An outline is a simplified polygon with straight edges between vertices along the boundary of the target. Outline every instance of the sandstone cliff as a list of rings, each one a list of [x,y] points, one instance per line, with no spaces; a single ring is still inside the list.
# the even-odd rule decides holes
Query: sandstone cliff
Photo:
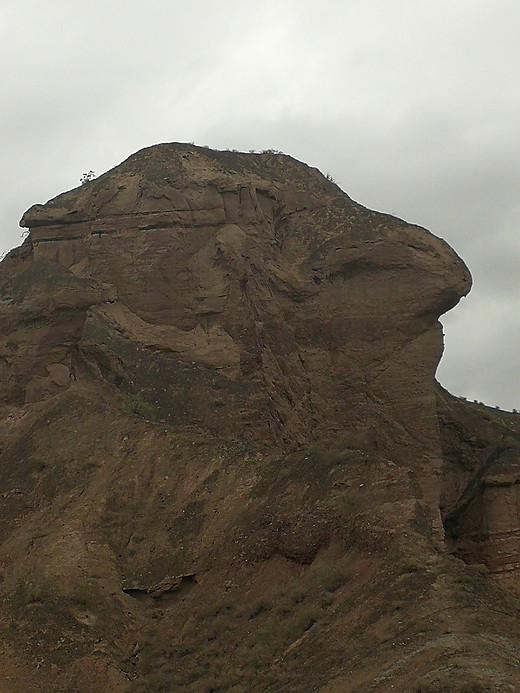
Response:
[[[520,631],[516,585],[519,563],[517,493],[518,417],[456,400],[436,386],[434,375],[443,347],[438,317],[470,290],[470,276],[463,263],[443,241],[417,226],[363,208],[318,172],[285,155],[218,152],[190,145],[166,144],[145,149],[97,179],[27,211],[20,223],[31,230],[27,241],[2,262],[0,274],[0,425],[3,439],[0,462],[1,564],[0,680],[5,691],[32,691],[44,682],[55,691],[318,691],[332,693],[363,691],[517,690],[520,686]]]

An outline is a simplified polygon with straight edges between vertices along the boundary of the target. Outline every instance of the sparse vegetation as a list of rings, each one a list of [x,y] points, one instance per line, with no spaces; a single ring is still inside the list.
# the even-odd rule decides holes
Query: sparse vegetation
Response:
[[[352,569],[349,565],[347,560],[344,559],[336,564],[324,564],[316,568],[312,577],[316,584],[323,588],[326,593],[334,593],[347,582],[352,578]]]
[[[145,399],[141,393],[126,393],[120,396],[120,408],[123,413],[129,415],[136,415],[146,419],[152,419],[156,417],[158,412],[156,406]]]
[[[409,556],[404,558],[401,563],[403,572],[408,573],[416,573],[424,567],[420,560],[413,556]]]
[[[92,170],[87,171],[89,172],[85,172],[81,175],[80,179],[80,183],[83,185],[91,181],[95,178],[95,172]]]
[[[327,562],[312,564],[289,587],[275,586],[248,603],[241,602],[228,593],[198,614],[198,618],[187,622],[181,630],[173,635],[171,646],[164,651],[164,632],[160,640],[154,633],[144,647],[153,655],[151,661],[158,662],[163,652],[162,671],[151,672],[142,683],[142,691],[162,690],[159,686],[168,685],[167,691],[188,690],[206,692],[212,690],[220,692],[250,690],[248,683],[257,682],[260,675],[267,682],[272,667],[286,651],[324,618],[339,589],[351,579],[352,575],[349,559],[345,556],[340,558],[332,565]],[[222,661],[221,652],[233,652],[232,660]]]
[[[269,611],[272,607],[272,602],[265,597],[261,597],[253,602],[249,607],[248,612],[249,618],[254,618],[260,614]]]

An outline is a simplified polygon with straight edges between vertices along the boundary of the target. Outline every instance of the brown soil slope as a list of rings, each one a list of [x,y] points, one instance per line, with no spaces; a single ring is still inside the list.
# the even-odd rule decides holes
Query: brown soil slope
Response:
[[[467,268],[445,243],[423,229],[361,207],[318,172],[285,155],[218,152],[189,145],[167,144],[144,149],[99,178],[28,211],[21,221],[31,232],[23,246],[9,254],[0,267],[0,688],[7,693],[46,689],[65,692],[257,692],[520,691],[520,619],[516,585],[520,559],[518,417],[457,400],[439,388],[433,377],[443,348],[438,316],[455,305],[471,286]]]

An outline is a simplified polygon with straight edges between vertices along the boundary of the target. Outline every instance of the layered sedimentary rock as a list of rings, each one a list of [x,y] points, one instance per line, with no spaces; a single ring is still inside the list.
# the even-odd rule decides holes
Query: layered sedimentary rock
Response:
[[[227,154],[174,145],[162,145],[138,153],[100,179],[26,212],[21,223],[30,229],[36,259],[56,261],[82,280],[92,279],[109,287],[118,297],[108,307],[104,299],[88,318],[111,323],[142,344],[172,351],[182,360],[216,368],[235,380],[262,379],[267,397],[257,414],[268,419],[273,433],[285,442],[303,442],[343,429],[356,431],[381,453],[421,463],[434,475],[438,474],[441,457],[437,438],[433,375],[441,354],[441,333],[437,317],[455,304],[470,288],[469,273],[446,243],[422,229],[362,208],[317,172],[285,156]]]
[[[450,549],[469,563],[485,565],[493,579],[515,593],[519,592],[520,564],[520,441],[518,435],[520,431],[520,416],[506,414],[489,408],[455,400],[445,393],[440,395],[440,416],[444,453],[444,478],[441,508]]]
[[[338,691],[441,690],[446,681],[507,687],[520,681],[510,654],[520,652],[520,625],[494,581],[451,555],[494,568],[500,550],[516,566],[514,531],[498,546],[515,521],[515,512],[496,511],[497,469],[482,471],[494,448],[511,480],[510,446],[499,447],[505,433],[516,441],[516,418],[484,417],[438,389],[433,376],[443,348],[438,318],[470,289],[469,271],[446,243],[421,228],[361,207],[316,170],[284,155],[217,152],[188,145],[166,144],[143,150],[99,178],[26,212],[21,224],[31,230],[27,242],[5,259],[0,276],[1,427],[5,442],[1,453],[3,641],[24,686],[1,679],[7,690],[30,690],[42,676],[58,690]],[[493,643],[509,637],[509,650],[498,650]],[[478,612],[468,586],[479,594]],[[515,495],[513,480],[505,504]]]

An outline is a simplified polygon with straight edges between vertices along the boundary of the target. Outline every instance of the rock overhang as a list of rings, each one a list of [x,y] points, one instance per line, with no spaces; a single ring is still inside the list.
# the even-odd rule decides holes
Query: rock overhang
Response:
[[[387,215],[373,212],[352,201],[347,195],[318,171],[282,153],[260,153],[220,152],[189,144],[167,143],[142,149],[105,174],[43,204],[34,205],[23,215],[20,225],[31,230],[33,241],[124,232],[131,229],[143,231],[162,228],[218,227],[229,223],[245,226],[264,224],[271,243],[277,243],[275,227],[285,225],[289,216],[301,214],[302,224],[292,232],[303,235],[300,245],[308,254],[300,257],[301,270],[310,265],[317,276],[349,273],[383,266],[395,273],[417,270],[417,293],[422,292],[420,284],[435,275],[436,292],[440,293],[439,314],[451,308],[470,290],[471,278],[468,269],[447,243],[422,228]]]
[[[362,207],[318,171],[286,155],[270,152],[260,153],[218,152],[192,145],[172,143],[145,148],[103,175],[26,212],[21,222],[31,229],[30,238],[36,259],[54,260],[77,276],[102,282],[117,298],[115,307],[93,309],[86,322],[103,319],[138,343],[168,349],[182,360],[224,368],[229,376],[239,380],[259,378],[266,383],[276,424],[286,439],[320,435],[335,425],[364,427],[359,396],[366,403],[370,392],[387,404],[384,419],[399,427],[409,414],[406,399],[418,406],[427,421],[434,417],[433,375],[443,350],[438,317],[455,305],[469,290],[471,282],[467,267],[447,244],[423,228]],[[410,437],[427,441],[431,432],[420,432],[420,426]]]

